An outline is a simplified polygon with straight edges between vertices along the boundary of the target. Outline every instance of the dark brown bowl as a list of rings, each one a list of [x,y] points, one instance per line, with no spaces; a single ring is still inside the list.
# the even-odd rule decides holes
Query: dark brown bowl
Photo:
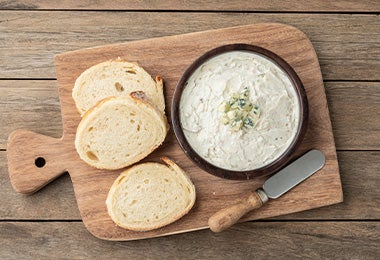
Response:
[[[171,114],[174,132],[181,147],[187,156],[196,164],[201,168],[209,173],[222,178],[239,180],[246,179],[251,179],[255,177],[273,174],[287,164],[292,158],[292,156],[301,143],[306,132],[308,119],[308,105],[306,93],[302,83],[297,74],[289,64],[276,54],[264,48],[252,45],[242,44],[232,44],[218,47],[207,52],[192,63],[186,70],[176,86],[172,103],[172,110]],[[182,93],[186,82],[196,69],[209,59],[223,53],[236,50],[249,51],[261,55],[275,63],[287,74],[295,89],[299,100],[300,108],[299,123],[297,132],[292,142],[282,155],[271,163],[256,169],[245,171],[236,171],[220,168],[208,162],[196,153],[187,141],[182,129],[180,119],[179,106]]]

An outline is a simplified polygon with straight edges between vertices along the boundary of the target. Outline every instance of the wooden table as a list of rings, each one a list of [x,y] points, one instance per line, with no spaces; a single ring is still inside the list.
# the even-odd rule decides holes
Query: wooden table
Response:
[[[380,252],[380,104],[380,2],[375,0],[355,1],[348,0],[326,1],[257,1],[230,1],[220,2],[215,0],[171,1],[101,1],[69,0],[58,3],[42,0],[7,1],[0,0],[0,242],[0,259],[43,258],[121,258],[125,259],[144,258],[246,259],[259,258],[314,258],[379,259]],[[19,195],[13,191],[8,176],[6,158],[6,143],[8,135],[12,130],[23,128],[60,138],[62,131],[60,109],[53,60],[54,54],[86,47],[253,23],[278,22],[293,25],[306,33],[315,47],[322,69],[338,154],[345,201],[340,204],[291,215],[240,224],[218,235],[206,230],[152,239],[127,242],[109,242],[100,240],[90,235],[81,222],[70,179],[66,174],[32,196]]]

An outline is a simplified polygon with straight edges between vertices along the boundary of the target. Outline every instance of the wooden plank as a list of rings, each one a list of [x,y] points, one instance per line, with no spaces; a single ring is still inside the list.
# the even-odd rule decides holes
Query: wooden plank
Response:
[[[380,121],[376,120],[380,106],[380,82],[326,82],[325,86],[337,150],[375,150],[380,149],[380,136],[378,133],[380,129]],[[20,129],[28,129],[46,135],[54,137],[62,137],[62,132],[61,113],[58,96],[58,89],[54,80],[0,80],[0,105],[0,114],[4,123],[0,125],[0,149],[5,149],[8,136],[13,130]]]
[[[80,0],[51,1],[47,0],[18,0],[14,1],[4,0],[0,0],[0,9],[12,9],[16,10],[20,9],[37,10],[51,9],[68,10],[186,10],[219,11],[272,11],[287,12],[287,11],[298,12],[375,12],[380,10],[379,2],[375,0],[364,0],[360,1],[350,0],[322,1],[324,0],[314,1],[301,0],[299,1],[283,0],[265,1],[253,0],[247,1],[242,0],[228,1],[206,0],[195,0],[187,1],[183,0],[165,1],[136,0],[132,1],[126,1],[118,0],[112,1],[100,0],[96,1]]]
[[[380,194],[377,190],[376,186],[380,181],[380,163],[380,152],[349,152],[338,152],[338,156],[344,195],[344,202],[336,205],[321,208],[290,215],[277,217],[276,219],[286,219],[299,220],[308,219],[312,220],[331,219],[367,219],[369,220],[380,219]],[[13,190],[10,184],[6,162],[6,152],[0,151],[0,196],[2,199],[0,206],[0,219],[65,219],[80,220],[79,214],[71,182],[67,175],[58,179],[44,188],[40,191],[31,196],[27,196],[18,194]]]
[[[321,64],[324,79],[333,80],[380,80],[380,54],[379,50],[380,34],[380,19],[375,15],[353,15],[305,14],[223,13],[157,12],[106,12],[44,11],[1,11],[0,36],[0,78],[55,78],[53,55],[65,51],[100,45],[170,35],[241,25],[264,22],[277,22],[292,25],[303,31],[311,40],[315,48]]]
[[[1,244],[0,259],[49,259],[53,258],[62,259],[215,259],[353,259],[378,259],[380,252],[379,222],[331,222],[255,222],[240,224],[219,234],[215,234],[208,230],[194,232],[166,237],[126,242],[110,242],[97,239],[91,236],[85,229],[82,223],[62,222],[33,223],[25,222],[0,222],[0,240]]]
[[[380,106],[380,82],[371,82],[361,83],[353,82],[347,83],[331,82],[326,84],[326,93],[328,101],[334,133],[335,141],[337,145],[338,149],[369,150],[375,150],[380,149],[380,120],[379,116]]]
[[[2,124],[0,124],[0,149],[5,149],[8,136],[13,130],[20,129],[27,129],[57,138],[62,136],[62,118],[58,95],[58,90],[56,85],[56,81],[36,81],[30,80],[24,81],[0,80],[0,112]]]

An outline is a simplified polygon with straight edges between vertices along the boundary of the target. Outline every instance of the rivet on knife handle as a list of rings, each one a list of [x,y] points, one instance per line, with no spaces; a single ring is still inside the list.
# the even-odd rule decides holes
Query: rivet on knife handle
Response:
[[[268,198],[263,190],[259,189],[254,192],[251,192],[248,197],[244,198],[234,205],[227,208],[221,210],[216,213],[209,219],[208,224],[210,228],[213,232],[220,232],[228,228],[234,224],[243,216],[250,211],[260,208],[264,203],[268,201]]]

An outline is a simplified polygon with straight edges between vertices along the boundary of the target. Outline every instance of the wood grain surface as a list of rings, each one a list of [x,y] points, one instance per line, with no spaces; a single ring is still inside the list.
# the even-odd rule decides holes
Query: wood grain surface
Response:
[[[172,98],[175,85],[185,68],[195,59],[208,50],[224,44],[239,42],[259,45],[276,53],[286,60],[295,69],[303,83],[308,97],[310,112],[310,122],[303,144],[295,155],[299,155],[312,148],[321,149],[326,154],[327,160],[326,165],[323,169],[280,199],[270,202],[259,211],[250,213],[243,220],[247,220],[275,216],[336,203],[342,202],[342,193],[334,143],[319,65],[313,48],[306,36],[295,28],[278,24],[258,24],[240,27],[126,43],[65,53],[56,56],[56,65],[63,120],[63,137],[59,139],[46,139],[50,144],[44,148],[43,136],[23,131],[14,132],[10,137],[7,148],[8,164],[11,182],[16,190],[26,193],[30,193],[37,189],[50,178],[54,179],[66,170],[70,173],[82,219],[88,230],[97,237],[110,240],[127,240],[165,235],[199,229],[207,228],[207,219],[215,212],[262,184],[263,178],[250,181],[228,181],[207,174],[195,166],[185,155],[176,142],[173,133],[169,132],[164,146],[146,160],[156,160],[163,155],[171,157],[190,174],[197,189],[197,203],[191,212],[179,221],[158,230],[143,232],[133,232],[116,227],[107,214],[104,202],[110,186],[121,171],[106,172],[92,168],[80,160],[74,148],[75,129],[81,120],[71,96],[72,87],[77,77],[87,68],[102,61],[120,56],[132,61],[137,61],[153,75],[161,75],[165,81],[166,112],[170,115]],[[37,156],[45,157],[46,167],[36,168],[33,162]],[[33,148],[27,150],[25,144]],[[25,175],[25,171],[33,174]],[[192,48],[195,43],[198,48]]]
[[[0,11],[0,29],[2,33],[0,40],[0,78],[56,78],[53,60],[55,54],[67,51],[100,45],[164,36],[173,35],[220,28],[266,22],[274,22],[283,23],[294,26],[304,32],[312,41],[317,53],[322,68],[323,78],[327,80],[380,80],[380,55],[379,48],[380,36],[379,32],[380,20],[377,15],[347,14],[338,15],[322,14],[303,14],[219,13],[169,12],[109,12],[41,11]]]
[[[0,259],[104,259],[108,258],[117,259],[269,259],[377,259],[380,254],[379,244],[380,196],[378,189],[380,166],[380,122],[378,114],[380,107],[379,62],[380,34],[379,1],[324,0],[308,1],[216,1],[212,0],[198,1],[90,1],[0,0],[0,195],[2,199],[0,206]],[[6,140],[12,130],[22,128],[58,138],[62,135],[61,116],[53,58],[54,54],[92,46],[178,34],[261,22],[281,22],[295,26],[303,31],[311,40],[315,48],[321,65],[336,144],[344,194],[344,203],[277,217],[273,219],[237,224],[231,229],[216,235],[207,230],[152,239],[126,242],[111,242],[99,240],[88,233],[82,223],[69,174],[65,174],[32,196],[15,193],[10,184],[6,160]]]
[[[32,259],[50,259],[53,257],[67,259],[96,259],[105,254],[112,259],[125,259],[126,255],[132,259],[238,259],[265,259],[269,258],[282,259],[376,259],[380,251],[378,246],[379,234],[372,231],[380,229],[380,222],[367,222],[361,223],[348,221],[343,223],[332,221],[328,225],[320,222],[266,222],[258,223],[254,222],[241,224],[221,233],[215,234],[208,230],[146,240],[124,242],[110,242],[102,241],[91,236],[85,229],[82,223],[69,222],[65,223],[60,222],[38,223],[8,222],[0,223],[0,240],[5,241],[0,252],[0,257],[7,259],[8,255],[19,259],[27,256]],[[18,250],[14,250],[13,242],[18,244]],[[214,248],[218,248],[217,253]]]
[[[376,12],[380,11],[380,6],[377,0],[363,0],[359,1],[351,0],[336,0],[332,2],[328,1],[314,1],[300,0],[296,1],[286,0],[262,1],[256,0],[240,0],[226,1],[222,2],[217,0],[178,0],[164,1],[138,0],[128,1],[116,0],[112,1],[102,0],[93,1],[83,0],[70,0],[60,1],[38,0],[17,0],[13,1],[5,0],[0,0],[0,9],[30,10],[43,9],[48,9],[69,10],[73,9],[86,10],[177,10],[223,11],[280,11],[284,12],[289,11],[298,11],[343,12]]]

